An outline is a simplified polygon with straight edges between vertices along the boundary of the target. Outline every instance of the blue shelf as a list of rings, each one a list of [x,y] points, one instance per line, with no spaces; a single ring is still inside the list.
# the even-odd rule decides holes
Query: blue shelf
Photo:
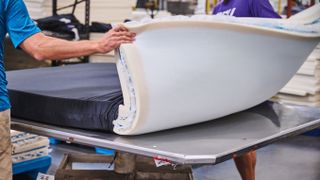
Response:
[[[36,179],[37,176],[39,172],[44,173],[46,173],[50,166],[52,160],[50,156],[47,156],[43,157],[31,160],[13,164],[13,175],[22,174],[26,174],[32,179]]]

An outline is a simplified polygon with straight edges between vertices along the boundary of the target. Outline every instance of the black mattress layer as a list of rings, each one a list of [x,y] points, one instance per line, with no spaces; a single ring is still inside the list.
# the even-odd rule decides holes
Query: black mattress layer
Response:
[[[116,119],[118,114],[118,106],[123,103],[123,99],[117,71],[115,64],[103,63],[95,64],[83,64],[49,68],[44,68],[25,70],[13,71],[7,72],[8,88],[10,98],[12,106],[11,113],[13,117],[21,118],[44,123],[62,126],[96,130],[111,131],[113,127],[112,121]]]

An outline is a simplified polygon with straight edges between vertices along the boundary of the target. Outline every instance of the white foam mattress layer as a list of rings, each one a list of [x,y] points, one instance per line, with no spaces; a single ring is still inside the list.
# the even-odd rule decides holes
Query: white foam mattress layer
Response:
[[[146,133],[203,122],[231,114],[254,106],[268,99],[274,95],[291,79],[320,40],[320,32],[317,25],[309,24],[305,25],[290,21],[252,18],[242,19],[206,16],[199,16],[195,17],[179,17],[167,18],[143,22],[127,24],[126,27],[137,33],[136,41],[132,44],[123,44],[116,53],[117,59],[117,66],[124,98],[124,105],[119,107],[119,117],[114,122],[114,131],[119,134],[126,135],[133,135]]]

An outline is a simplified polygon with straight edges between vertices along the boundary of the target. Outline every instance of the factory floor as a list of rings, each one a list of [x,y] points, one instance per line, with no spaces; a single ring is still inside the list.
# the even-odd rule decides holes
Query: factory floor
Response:
[[[281,141],[258,150],[257,153],[256,178],[258,180],[320,180],[320,137],[310,137],[301,135]],[[230,160],[214,166],[208,166],[197,168],[194,171],[195,177],[202,180],[236,180],[241,179],[237,171],[233,161]]]
[[[287,139],[265,147],[257,151],[257,160],[256,179],[259,180],[318,180],[320,179],[320,137],[300,136]],[[195,167],[193,170],[195,179],[206,180],[240,180],[240,177],[232,160],[230,160],[214,166],[209,166]],[[83,146],[64,144],[58,144],[56,145],[52,145],[52,150],[51,155],[53,159],[52,164],[48,172],[48,174],[54,175],[65,153],[95,153],[95,151],[91,148]]]

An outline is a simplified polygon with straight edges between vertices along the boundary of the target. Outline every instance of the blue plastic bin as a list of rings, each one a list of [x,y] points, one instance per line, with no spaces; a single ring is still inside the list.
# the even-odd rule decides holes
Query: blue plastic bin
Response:
[[[53,145],[60,144],[61,142],[61,141],[51,137],[49,137],[49,143]]]
[[[103,148],[95,147],[96,154],[112,155],[116,154],[115,153],[115,151],[113,150]]]
[[[46,173],[50,166],[52,161],[51,156],[46,156],[32,160],[22,162],[14,164],[13,165],[13,175],[23,174],[27,175],[30,179],[36,180],[37,176],[39,172],[44,173]]]

